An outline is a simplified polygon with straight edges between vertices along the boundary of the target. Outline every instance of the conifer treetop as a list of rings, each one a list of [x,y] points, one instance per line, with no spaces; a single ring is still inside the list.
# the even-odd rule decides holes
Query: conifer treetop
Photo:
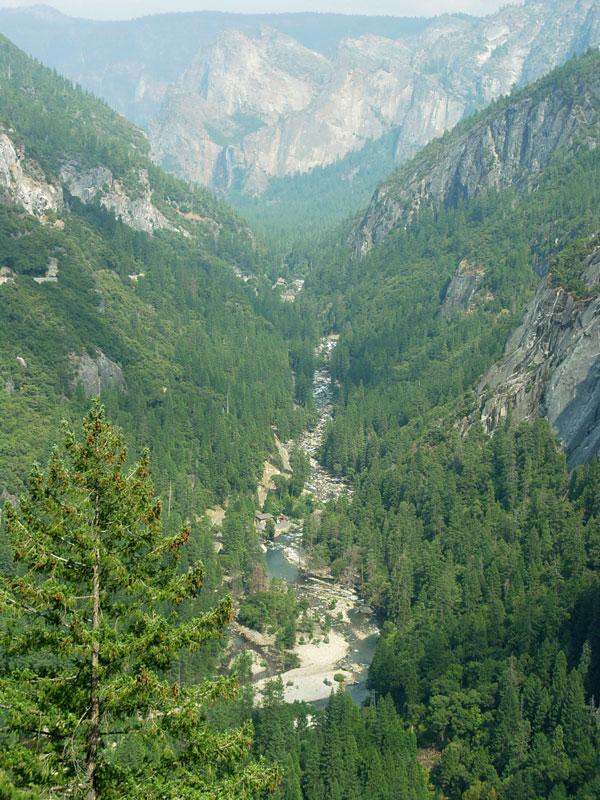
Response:
[[[28,798],[165,798],[250,798],[277,785],[278,772],[248,758],[253,733],[248,726],[225,733],[214,731],[205,722],[205,708],[219,698],[233,697],[237,688],[232,678],[221,678],[183,687],[167,676],[182,649],[195,650],[222,634],[232,618],[232,599],[223,597],[212,611],[194,614],[184,623],[175,611],[181,602],[196,597],[204,579],[200,563],[182,574],[177,565],[190,532],[188,527],[169,537],[162,534],[160,500],[154,494],[147,451],[132,467],[118,432],[106,421],[103,407],[96,401],[84,420],[81,440],[64,424],[64,455],[56,447],[44,472],[34,465],[26,494],[17,506],[6,505],[6,521],[16,564],[12,575],[0,577],[0,759],[0,795]],[[120,764],[110,753],[122,736],[134,739],[144,754],[134,766]]]

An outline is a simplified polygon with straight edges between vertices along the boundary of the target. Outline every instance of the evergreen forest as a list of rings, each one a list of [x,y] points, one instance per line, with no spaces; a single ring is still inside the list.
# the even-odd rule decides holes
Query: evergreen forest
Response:
[[[373,185],[393,169],[392,141],[376,142],[356,159],[273,185],[270,208],[231,195],[238,210],[154,166],[142,132],[98,100],[0,39],[0,159],[15,160],[0,188],[0,493],[5,502],[0,538],[0,798],[276,798],[280,800],[596,800],[600,793],[600,458],[575,467],[546,418],[517,423],[509,412],[491,437],[481,424],[482,378],[502,353],[543,277],[568,294],[574,310],[594,302],[599,288],[584,281],[586,268],[600,251],[600,54],[593,50],[461,123],[389,179],[393,188],[411,168],[426,174],[462,137],[518,100],[536,103],[553,96],[587,122],[539,170],[470,197],[422,207],[358,257],[359,215],[338,221],[368,201]],[[270,636],[278,673],[297,666],[296,645],[318,630],[325,646],[332,621],[311,616],[305,599],[282,580],[268,580],[264,554],[288,517],[301,529],[306,573],[355,593],[377,614],[381,630],[367,678],[368,698],[358,706],[340,684],[323,703],[286,702],[286,684],[279,676],[256,687],[253,654],[235,643],[241,627],[256,638]],[[315,476],[307,453],[290,445],[288,466],[281,448],[323,422],[323,435],[312,453],[326,473],[350,489],[322,502],[303,490]],[[63,202],[42,212],[24,208],[20,185],[59,187]],[[327,369],[333,390],[331,419],[322,420],[313,386]],[[450,303],[452,283],[465,274],[478,280],[469,304]],[[161,223],[145,230],[110,203],[116,190],[122,208],[142,208]],[[64,176],[75,173],[80,183],[110,173],[92,197]],[[337,337],[329,362],[316,347],[326,334]],[[280,288],[304,279],[292,302]],[[254,523],[257,511],[268,512],[264,532]],[[277,474],[262,486],[266,461]]]

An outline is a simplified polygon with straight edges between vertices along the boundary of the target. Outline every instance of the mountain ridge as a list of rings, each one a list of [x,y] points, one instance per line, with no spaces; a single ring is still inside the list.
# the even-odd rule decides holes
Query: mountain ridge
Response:
[[[339,404],[321,455],[325,464],[339,474],[351,474],[365,463],[368,437],[398,426],[397,441],[419,437],[425,429],[454,424],[461,430],[483,418],[487,432],[499,431],[513,413],[516,421],[548,416],[573,465],[589,461],[598,447],[598,399],[593,391],[597,352],[584,344],[595,341],[597,319],[591,309],[598,292],[597,281],[587,277],[585,262],[600,224],[596,200],[600,187],[598,160],[600,105],[600,51],[590,50],[536,82],[501,100],[433,142],[378,187],[368,212],[332,235],[315,270],[307,276],[305,288],[328,303],[327,320],[340,337],[333,360],[333,373],[340,385]],[[568,311],[543,325],[544,309],[553,309],[556,297]],[[518,358],[510,357],[515,345],[505,344],[522,319]],[[537,316],[523,317],[523,306],[536,295]],[[538,372],[540,353],[545,353],[547,364]],[[497,363],[499,376],[484,378]],[[382,440],[382,451],[389,452],[388,442]],[[558,343],[555,355],[549,342]]]
[[[208,505],[235,492],[252,492],[273,443],[272,425],[294,426],[304,412],[294,413],[287,340],[268,318],[280,315],[294,326],[301,324],[292,307],[282,307],[262,272],[267,266],[245,221],[208,191],[166,175],[149,160],[145,134],[105,105],[26,56],[6,39],[0,36],[0,306],[0,417],[0,493],[14,494],[23,486],[29,462],[45,456],[63,417],[75,419],[88,404],[87,396],[97,392],[133,443],[150,440],[157,471],[156,484],[164,493],[166,476],[171,476],[173,504],[180,519],[200,516]],[[248,286],[236,276],[236,272],[257,274]]]
[[[396,225],[407,226],[420,210],[456,206],[492,189],[499,190],[504,186],[511,186],[520,192],[530,191],[537,173],[547,166],[556,151],[573,143],[575,136],[591,123],[595,112],[586,106],[586,97],[580,97],[578,102],[572,102],[569,88],[547,93],[560,69],[544,77],[530,90],[526,88],[500,100],[484,111],[462,123],[443,137],[424,148],[415,159],[403,166],[379,185],[355,235],[354,248],[358,257],[368,252],[376,241],[384,239]],[[597,98],[600,87],[592,81],[587,89]]]
[[[592,0],[570,0],[559,7],[537,2],[508,6],[484,18],[448,14],[430,19],[347,17],[343,15],[230,15],[205,12],[201,15],[165,15],[160,37],[152,17],[125,23],[88,23],[68,18],[42,33],[26,14],[0,14],[0,25],[38,57],[109,100],[114,107],[150,127],[153,150],[157,160],[173,172],[223,191],[263,192],[273,176],[293,175],[332,163],[363,147],[365,141],[395,133],[395,160],[400,163],[413,155],[421,145],[454,125],[460,118],[510,90],[511,84],[530,81],[600,38],[598,10]],[[295,42],[285,58],[277,48],[268,52],[260,26],[267,25]],[[320,61],[329,77],[315,81],[297,65],[310,56],[313,62]],[[270,101],[268,89],[283,81],[288,104],[278,111]],[[219,103],[203,96],[210,85]],[[74,50],[68,39],[76,34],[80,44]],[[262,95],[266,101],[248,103],[248,98]],[[232,90],[227,74],[239,76]],[[218,69],[210,70],[211,58],[218,60]],[[228,35],[233,37],[229,47],[223,47]]]
[[[455,125],[464,115],[509,91],[512,85],[539,77],[581,47],[584,28],[589,39],[598,10],[591,1],[564,3],[560,12],[544,4],[512,5],[482,19],[447,15],[431,19],[418,38],[410,36],[392,38],[367,32],[340,41],[335,56],[329,58],[329,76],[322,85],[305,76],[294,92],[291,77],[273,54],[264,54],[264,66],[256,71],[243,68],[249,50],[263,48],[263,31],[254,36],[230,32],[243,46],[230,47],[228,57],[222,53],[227,31],[203,48],[208,60],[198,60],[178,81],[178,86],[193,80],[199,91],[167,95],[160,118],[149,127],[155,158],[175,171],[224,191],[231,187],[260,195],[271,177],[303,173],[332,162],[363,146],[365,140],[376,139],[392,131],[397,131],[395,159],[401,163],[414,154],[420,146]],[[235,82],[238,93],[232,107],[226,86],[229,75],[239,73],[254,85],[267,87],[270,69],[281,69],[281,78],[289,83],[286,94],[293,108],[290,112],[278,111],[269,103],[255,102],[251,109],[244,100],[245,80]],[[234,132],[233,115],[248,110],[262,123],[254,130]],[[221,84],[222,100],[208,110],[206,86]],[[228,142],[219,142],[209,128],[216,121],[220,127],[229,125],[232,132]],[[219,69],[211,69],[211,58],[217,59]]]

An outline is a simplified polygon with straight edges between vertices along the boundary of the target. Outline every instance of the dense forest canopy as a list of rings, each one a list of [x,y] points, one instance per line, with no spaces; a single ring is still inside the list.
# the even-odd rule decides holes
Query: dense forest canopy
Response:
[[[102,798],[194,798],[198,800],[248,798],[278,785],[278,771],[247,758],[252,738],[248,725],[220,734],[205,724],[207,705],[236,693],[234,679],[181,684],[174,668],[181,651],[195,652],[212,639],[220,638],[232,615],[232,598],[223,597],[213,610],[186,616],[174,610],[182,603],[196,603],[205,577],[201,562],[180,570],[181,551],[192,532],[186,527],[167,537],[161,528],[162,506],[152,487],[147,452],[132,468],[127,462],[127,449],[96,401],[84,419],[81,434],[65,429],[62,450],[54,449],[45,473],[35,466],[19,508],[7,504],[7,527],[19,567],[12,575],[0,577],[0,607],[4,617],[0,630],[1,673],[0,790],[3,796],[26,798],[81,797],[91,800]],[[133,759],[118,756],[136,745],[144,745]]]
[[[22,483],[32,457],[40,457],[53,441],[61,416],[78,417],[87,403],[75,377],[74,359],[100,351],[122,369],[126,389],[108,388],[104,398],[111,415],[138,445],[151,444],[158,486],[163,495],[169,485],[180,518],[201,513],[210,503],[240,491],[253,491],[265,455],[273,446],[271,425],[279,426],[286,437],[301,424],[302,411],[294,412],[291,389],[294,360],[290,343],[314,340],[315,324],[293,305],[284,305],[270,292],[269,262],[254,245],[252,235],[242,220],[205,190],[195,189],[160,172],[147,158],[147,144],[141,132],[99,102],[26,57],[4,39],[1,49],[2,122],[17,146],[53,181],[65,162],[83,169],[101,165],[136,192],[136,176],[141,168],[148,173],[154,204],[180,230],[135,231],[98,204],[85,204],[65,191],[66,210],[53,215],[49,225],[11,205],[3,207],[0,229],[4,266],[13,280],[0,286],[7,313],[0,320],[0,338],[4,355],[2,405],[2,489],[14,494]],[[58,262],[57,282],[38,284],[32,279],[44,275],[51,257]],[[233,268],[253,274],[251,286],[239,282]],[[208,229],[193,220],[209,220]]]
[[[513,426],[510,415],[491,440],[481,431],[477,382],[501,353],[541,275],[550,272],[552,285],[566,288],[578,304],[598,292],[580,279],[588,257],[597,247],[599,189],[597,107],[591,107],[592,120],[570,147],[557,151],[526,192],[510,185],[416,213],[408,224],[398,224],[359,261],[352,248],[355,227],[330,236],[304,285],[320,301],[329,325],[341,335],[330,365],[337,382],[337,405],[319,455],[327,469],[353,480],[353,499],[331,502],[306,541],[318,563],[329,563],[338,574],[354,574],[368,602],[381,610],[386,619],[368,681],[377,698],[391,697],[402,718],[414,726],[420,746],[438,753],[429,777],[438,791],[451,798],[593,798],[599,792],[598,639],[599,604],[597,491],[598,459],[569,475],[564,455],[546,421]],[[593,51],[518,95],[539,101],[555,91],[576,103],[592,101],[586,87],[598,84],[600,57]],[[422,177],[464,133],[516,100],[510,97],[432,145],[388,181],[384,203],[405,175],[421,170]],[[460,278],[476,287],[467,305],[449,303],[449,286]]]
[[[291,247],[280,226],[273,250],[260,245],[242,218],[208,193],[165,175],[148,160],[146,140],[134,126],[2,40],[0,44],[0,133],[13,142],[19,165],[31,178],[58,187],[65,162],[78,171],[107,168],[128,202],[148,196],[167,224],[150,232],[133,229],[102,203],[103,193],[86,203],[63,183],[64,205],[37,217],[12,200],[8,183],[0,213],[1,282],[0,287],[0,491],[14,504],[33,460],[47,461],[62,418],[73,421],[90,405],[82,365],[108,360],[119,379],[101,385],[102,403],[135,452],[148,445],[168,536],[189,525],[189,539],[174,572],[183,583],[204,562],[206,578],[196,594],[180,602],[173,621],[182,631],[226,605],[223,575],[237,598],[240,620],[255,629],[272,628],[284,662],[293,647],[302,604],[284,584],[265,585],[259,535],[252,523],[257,506],[256,487],[267,456],[275,457],[274,428],[285,442],[315,420],[312,386],[317,338],[330,330],[340,335],[329,366],[335,382],[335,409],[317,456],[331,473],[349,479],[354,492],[316,510],[302,490],[310,467],[304,455],[292,452],[290,477],[280,477],[264,508],[291,509],[304,520],[304,543],[312,562],[354,585],[385,622],[369,676],[371,703],[359,710],[341,691],[332,695],[325,710],[284,703],[281,682],[270,683],[256,706],[247,661],[242,654],[232,669],[242,687],[234,703],[218,703],[204,714],[218,730],[254,726],[254,755],[285,768],[275,796],[281,800],[345,800],[442,797],[470,800],[595,799],[600,793],[600,638],[600,526],[598,458],[569,474],[565,454],[545,420],[515,426],[509,416],[491,439],[479,425],[478,381],[502,351],[542,273],[569,292],[575,306],[597,292],[581,280],[584,261],[598,247],[600,184],[596,101],[584,90],[600,73],[600,55],[589,52],[528,90],[536,100],[551,92],[588,104],[589,120],[569,147],[556,152],[526,191],[508,184],[468,200],[422,209],[359,260],[353,252],[356,219],[319,240],[303,236]],[[162,678],[190,692],[217,669],[227,673],[222,648],[212,641],[200,655],[183,652],[162,664]],[[115,748],[111,770],[165,762],[141,735]],[[481,116],[421,152],[414,163],[426,170]],[[476,276],[477,289],[466,306],[447,301],[455,276]],[[0,569],[5,582],[21,580],[5,528],[0,536]],[[219,555],[204,511],[216,502],[227,506]],[[283,302],[274,287],[277,275],[306,278],[294,302]],[[335,168],[302,184],[338,187]],[[1,653],[0,674],[16,674],[23,665]],[[22,767],[8,763],[0,779],[9,787]],[[315,203],[314,224],[328,215],[326,196]],[[35,281],[48,275],[49,263],[57,267],[56,280]],[[495,114],[511,101],[507,98],[486,113]]]

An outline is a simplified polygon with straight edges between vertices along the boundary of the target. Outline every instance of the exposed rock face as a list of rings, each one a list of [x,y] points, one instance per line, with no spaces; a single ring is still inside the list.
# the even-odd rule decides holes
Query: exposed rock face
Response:
[[[79,198],[86,204],[93,201],[96,196],[99,192],[111,188],[113,183],[112,173],[108,168],[102,167],[98,167],[80,170],[76,164],[65,164],[61,167],[60,176],[61,180],[66,183],[71,194]]]
[[[285,174],[289,132],[281,127],[287,118],[308,107],[331,72],[332,66],[325,57],[304,47],[290,37],[263,26],[258,37],[251,38],[236,30],[223,31],[213,45],[198,52],[189,68],[167,95],[161,115],[151,127],[151,136],[157,160],[201,183],[227,188],[239,181],[242,174],[253,173],[253,186],[258,189],[265,185],[264,175]],[[294,159],[302,158],[299,152]]]
[[[46,212],[59,212],[62,208],[63,204],[62,189],[46,181],[40,168],[32,160],[26,160],[22,154],[18,153],[12,141],[6,133],[0,132],[0,198],[23,207],[27,212],[37,217],[44,223]]]
[[[107,358],[102,351],[98,350],[95,358],[91,358],[87,353],[80,355],[72,353],[69,358],[74,371],[73,386],[77,385],[79,381],[83,382],[84,389],[87,396],[95,396],[100,394],[104,389],[116,386],[122,391],[127,391],[127,386],[122,371],[119,365]]]
[[[514,332],[507,343],[502,361],[491,368],[482,380],[479,389],[482,402],[482,420],[488,432],[492,432],[511,410],[514,422],[531,421],[540,416],[547,417],[563,443],[571,466],[587,462],[600,448],[600,296],[578,302],[562,288],[553,288],[548,276],[541,281],[534,299],[527,307],[519,328]],[[586,283],[590,288],[600,283],[600,250],[589,259],[584,277]]]
[[[484,106],[516,84],[533,80],[565,60],[571,52],[600,42],[600,9],[594,0],[564,0],[559,4],[527,1],[524,6],[509,6],[483,19],[447,15],[433,19],[420,36],[405,35],[397,39],[371,34],[341,41],[335,56],[327,58],[280,32],[263,27],[256,37],[232,29],[220,32],[213,43],[203,46],[182,76],[167,93],[161,114],[149,127],[154,156],[165,167],[198,182],[221,189],[242,188],[253,193],[263,191],[270,177],[309,171],[315,166],[329,164],[390,131],[397,131],[396,160],[400,162],[413,155],[423,144],[455,125],[467,111]],[[493,141],[481,144],[493,159],[500,143],[501,130]]]
[[[374,243],[386,237],[394,227],[406,225],[420,209],[455,206],[461,201],[467,201],[490,190],[510,186],[518,191],[528,191],[534,183],[536,174],[546,167],[556,151],[571,144],[576,133],[593,119],[593,110],[586,102],[575,104],[558,91],[538,97],[526,96],[507,105],[447,144],[443,150],[430,158],[427,151],[379,186],[355,237],[355,253],[360,256],[368,252]],[[596,100],[600,95],[600,84],[589,87]]]
[[[61,166],[60,178],[67,186],[71,194],[86,203],[99,199],[100,204],[117,218],[136,230],[152,233],[154,230],[163,228],[174,229],[163,215],[152,203],[152,192],[146,170],[140,170],[136,176],[137,188],[137,196],[132,196],[119,180],[114,179],[109,169],[104,167],[81,169],[76,164],[66,163]]]
[[[455,311],[468,311],[485,275],[485,269],[468,263],[465,258],[460,264],[447,289],[440,314],[446,318],[450,318]]]

